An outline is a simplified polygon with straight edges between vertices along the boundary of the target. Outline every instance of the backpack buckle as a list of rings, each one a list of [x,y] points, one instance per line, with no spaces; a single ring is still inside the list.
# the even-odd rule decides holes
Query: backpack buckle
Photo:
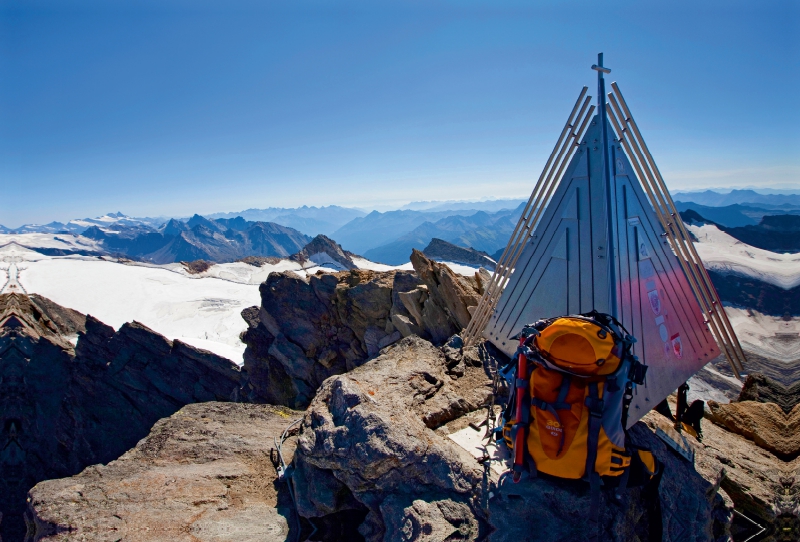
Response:
[[[636,356],[633,357],[633,362],[630,367],[628,375],[628,379],[634,383],[638,385],[643,385],[648,367],[640,362]]]
[[[600,417],[604,409],[604,400],[595,398],[590,396],[585,398],[585,404],[589,410],[591,415],[595,417]]]

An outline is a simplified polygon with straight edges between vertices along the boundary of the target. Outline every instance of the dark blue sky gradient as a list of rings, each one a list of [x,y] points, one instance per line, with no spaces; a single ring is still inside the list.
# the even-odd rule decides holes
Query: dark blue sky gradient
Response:
[[[119,210],[132,215],[180,215],[257,207],[334,204],[372,207],[416,200],[527,196],[583,84],[596,96],[594,72],[588,69],[601,50],[625,94],[668,183],[675,189],[727,186],[800,187],[800,109],[795,98],[800,80],[800,5],[796,2],[541,2],[531,3],[465,2],[182,2],[62,1],[3,2],[0,13],[0,225],[61,220]]]

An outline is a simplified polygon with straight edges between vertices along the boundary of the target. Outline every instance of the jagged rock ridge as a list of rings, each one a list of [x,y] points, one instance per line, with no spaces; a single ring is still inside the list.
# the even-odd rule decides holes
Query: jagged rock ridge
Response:
[[[88,465],[107,462],[121,455],[146,434],[157,420],[170,415],[187,403],[214,400],[228,400],[235,396],[240,386],[241,371],[229,360],[175,341],[171,342],[137,322],[126,324],[116,331],[90,316],[85,316],[40,297],[7,294],[0,296],[0,469],[0,504],[2,539],[6,542],[22,541],[26,530],[23,518],[27,490],[41,480],[73,475]],[[77,332],[77,348],[67,339]]]
[[[387,346],[403,337],[414,334],[440,344],[465,327],[470,319],[469,307],[476,306],[489,273],[468,277],[457,276],[445,266],[429,260],[420,252],[414,251],[411,258],[416,272],[399,271],[381,272],[357,270],[332,274],[320,273],[305,279],[291,272],[272,274],[260,287],[262,305],[244,310],[243,315],[249,326],[241,338],[248,345],[244,357],[244,365],[249,377],[247,398],[252,401],[286,405],[295,408],[306,407],[325,378],[352,370]]]

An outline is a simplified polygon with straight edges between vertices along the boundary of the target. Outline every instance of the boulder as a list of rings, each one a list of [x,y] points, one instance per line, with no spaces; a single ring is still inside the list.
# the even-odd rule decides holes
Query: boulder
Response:
[[[286,541],[297,526],[286,485],[278,482],[276,469],[267,453],[273,442],[300,413],[273,406],[209,402],[187,406],[156,424],[148,436],[120,458],[105,465],[95,465],[72,477],[41,482],[30,491],[28,501],[29,539],[38,542],[89,540],[99,542],[123,540],[187,542],[233,540],[240,542]],[[282,447],[284,461],[291,463],[296,440],[293,436]]]
[[[442,350],[416,337],[408,337],[383,351],[379,357],[346,374],[327,379],[306,411],[296,453],[295,489],[305,495],[298,514],[311,518],[345,510],[363,510],[367,512],[360,529],[366,540],[525,540],[534,532],[538,541],[586,540],[593,532],[588,526],[590,498],[587,483],[541,477],[498,489],[499,475],[446,436],[450,431],[468,426],[462,420],[485,418],[492,395],[487,369],[497,363],[486,348],[461,349],[464,377],[447,372],[458,341]],[[657,498],[663,512],[664,540],[726,540],[731,511],[719,489],[719,478],[709,481],[667,448],[643,422],[631,429],[635,443],[651,448],[666,467]],[[603,490],[599,509],[601,540],[645,540],[656,523],[654,501],[638,488],[630,488],[619,503]],[[317,487],[307,480],[326,480]]]

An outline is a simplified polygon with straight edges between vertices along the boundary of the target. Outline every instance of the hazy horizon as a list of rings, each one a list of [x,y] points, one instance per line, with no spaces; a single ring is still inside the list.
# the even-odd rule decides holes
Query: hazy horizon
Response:
[[[116,208],[131,216],[186,216],[257,208],[338,205],[366,208],[397,206],[409,201],[527,197],[583,84],[596,96],[595,73],[590,68],[600,50],[626,96],[670,190],[746,188],[800,189],[800,115],[792,91],[800,82],[800,3],[786,1],[755,5],[744,2],[674,3],[663,5],[624,2],[571,4],[504,2],[310,2],[300,3],[233,1],[222,6],[179,0],[119,2],[45,0],[36,2],[9,1],[0,6],[0,171],[0,223],[8,227],[97,216]]]
[[[273,208],[280,208],[295,209],[304,207],[315,208],[334,206],[349,208],[369,213],[374,211],[383,212],[398,210],[418,210],[414,208],[427,203],[430,207],[443,204],[458,204],[479,203],[497,201],[526,201],[530,194],[517,196],[501,197],[489,197],[465,199],[398,201],[393,203],[385,202],[371,206],[343,205],[332,204],[324,205],[313,205],[301,204],[293,207],[271,206]],[[67,218],[56,219],[35,223],[28,223],[12,225],[0,223],[0,226],[4,226],[13,230],[30,225],[43,225],[55,222],[67,223],[71,220],[93,219],[121,212],[124,216],[132,218],[161,219],[168,220],[172,218],[181,219],[187,219],[196,214],[208,216],[220,214],[234,214],[248,211],[269,209],[269,207],[247,207],[249,208],[224,209],[203,213],[170,213],[158,215],[145,215],[129,213],[122,209],[111,210],[92,216],[71,216]],[[673,194],[687,194],[703,192],[710,190],[721,194],[725,194],[738,190],[752,190],[762,194],[769,194],[800,195],[800,187],[793,189],[778,189],[747,186],[742,187],[709,189],[705,188],[673,191]]]

